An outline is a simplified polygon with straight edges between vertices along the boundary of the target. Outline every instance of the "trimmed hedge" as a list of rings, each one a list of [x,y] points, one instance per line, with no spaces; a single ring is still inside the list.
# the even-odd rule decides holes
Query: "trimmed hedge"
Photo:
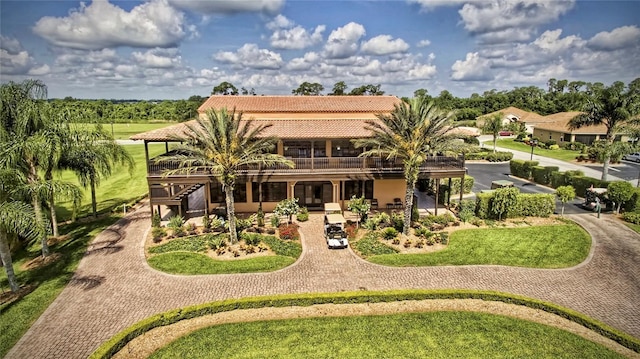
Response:
[[[546,185],[551,184],[551,179],[552,173],[555,173],[559,171],[559,167],[555,166],[533,166],[532,169],[531,175],[534,181],[539,184]]]
[[[465,160],[486,160],[490,162],[505,162],[510,160],[514,157],[512,152],[497,152],[495,153],[487,151],[481,152],[474,152],[465,154]]]
[[[494,301],[523,306],[544,311],[572,321],[598,333],[640,354],[640,341],[633,337],[585,315],[575,311],[552,303],[517,295],[491,291],[463,290],[399,290],[397,291],[371,292],[366,291],[318,294],[305,294],[285,295],[228,300],[197,305],[169,311],[144,319],[120,332],[104,343],[90,355],[90,359],[110,358],[114,355],[133,339],[155,328],[173,324],[183,320],[223,312],[241,309],[266,308],[272,307],[307,306],[324,304],[380,303],[398,301],[440,299],[478,299],[488,301]]]
[[[635,224],[640,224],[640,212],[625,212],[623,215],[623,219],[627,222]]]
[[[631,212],[635,211],[640,210],[640,188],[634,188],[633,192],[634,192],[630,200],[625,202],[624,205],[625,212]]]
[[[507,213],[505,218],[512,218],[532,216],[541,217],[548,217],[553,214],[556,208],[556,203],[554,194],[528,194],[520,193],[517,197],[517,203]],[[476,216],[481,219],[497,219],[498,217],[493,213],[492,209],[494,193],[479,193],[476,197]]]
[[[539,162],[537,161],[510,160],[510,170],[512,175],[522,178],[526,179],[530,179],[532,176],[532,171],[533,167],[538,166]]]

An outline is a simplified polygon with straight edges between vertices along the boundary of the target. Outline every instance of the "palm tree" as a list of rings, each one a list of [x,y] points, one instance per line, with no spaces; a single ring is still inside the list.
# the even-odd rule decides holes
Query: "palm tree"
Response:
[[[111,136],[102,129],[101,125],[97,125],[94,130],[89,130],[71,131],[68,135],[69,141],[60,159],[58,166],[62,169],[69,169],[75,173],[81,185],[85,188],[89,187],[91,191],[92,211],[93,217],[97,218],[97,207],[96,188],[99,184],[101,178],[110,176],[116,165],[124,165],[128,167],[129,171],[133,170],[135,164],[132,158],[129,154],[123,147],[116,143],[112,136]]]
[[[608,148],[612,148],[616,135],[629,131],[633,128],[640,126],[640,116],[639,118],[640,105],[636,91],[630,85],[626,92],[623,82],[614,82],[610,87],[596,88],[590,96],[587,103],[584,108],[582,113],[571,119],[569,123],[569,129],[576,129],[588,126],[604,125],[607,128],[605,141]],[[607,149],[604,153],[602,180],[606,182],[608,173],[611,156],[611,151]]]
[[[353,141],[357,148],[363,147],[367,149],[359,156],[383,156],[390,160],[401,160],[404,167],[404,175],[406,182],[403,235],[408,235],[410,226],[414,192],[421,165],[427,160],[428,156],[448,149],[454,146],[453,140],[457,137],[451,131],[451,124],[454,118],[454,113],[441,110],[426,98],[422,97],[413,99],[406,103],[395,105],[394,109],[389,115],[376,115],[379,121],[369,120],[366,128],[372,132],[372,137]]]
[[[482,129],[486,133],[493,135],[493,152],[496,153],[496,147],[497,139],[501,130],[503,129],[503,116],[501,112],[494,115],[490,116],[486,118]]]
[[[178,161],[180,164],[178,169],[166,172],[167,175],[177,173],[191,173],[202,171],[210,173],[222,184],[225,196],[231,242],[235,243],[237,239],[233,191],[240,170],[249,166],[261,166],[268,167],[278,165],[286,165],[292,168],[294,163],[280,155],[270,153],[279,139],[273,136],[263,136],[264,131],[272,124],[255,124],[252,119],[242,120],[242,112],[236,113],[235,108],[230,112],[225,109],[217,111],[211,110],[206,113],[206,119],[197,119],[195,124],[186,124],[187,128],[183,136],[177,136],[173,138],[182,143],[176,147],[176,155],[160,157],[159,162]]]
[[[31,206],[15,197],[18,187],[24,185],[21,174],[13,170],[0,170],[0,259],[3,263],[10,287],[13,292],[17,291],[19,288],[13,267],[12,259],[9,242],[10,235],[19,235],[28,238],[32,238],[36,237],[37,231],[33,224],[35,221],[35,214]]]

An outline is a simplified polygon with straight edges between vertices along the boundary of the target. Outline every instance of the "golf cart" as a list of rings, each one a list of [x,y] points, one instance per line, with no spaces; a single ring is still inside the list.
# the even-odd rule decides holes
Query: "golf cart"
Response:
[[[613,203],[609,199],[607,195],[607,188],[595,188],[591,187],[586,190],[584,198],[585,198],[585,202],[583,203],[583,207],[588,210],[598,211],[598,206],[600,206],[600,210],[604,211],[613,209]]]
[[[490,193],[495,192],[496,189],[514,187],[514,183],[510,181],[506,180],[494,180],[496,181],[492,181],[491,188],[490,190],[481,190],[481,193]]]
[[[346,221],[342,214],[338,203],[326,203],[325,206],[324,229],[325,238],[329,249],[336,248],[347,248],[348,244],[347,235],[344,229]]]

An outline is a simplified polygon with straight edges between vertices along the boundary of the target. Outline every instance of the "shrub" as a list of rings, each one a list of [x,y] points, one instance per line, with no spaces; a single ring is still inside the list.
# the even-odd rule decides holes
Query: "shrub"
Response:
[[[530,216],[543,217],[548,217],[553,214],[556,208],[556,202],[554,194],[519,194],[517,203],[513,211],[509,211],[508,216],[511,217],[526,217]]]
[[[567,150],[582,151],[586,148],[586,145],[580,142],[565,142],[562,146],[562,148]]]
[[[273,212],[279,216],[285,216],[288,218],[288,222],[291,223],[293,215],[298,213],[300,209],[297,198],[293,198],[289,199],[286,199],[279,202]]]
[[[557,150],[561,147],[559,145],[555,144],[548,147],[550,148],[548,149],[553,150]]]
[[[184,236],[185,232],[184,225],[185,222],[183,217],[179,216],[174,216],[169,219],[169,220],[167,227],[171,229],[174,236],[179,237]]]
[[[431,236],[432,233],[428,228],[422,227],[418,228],[417,228],[414,233],[415,235],[423,238],[427,238]]]
[[[264,222],[265,216],[265,214],[261,206],[260,206],[256,214],[257,225],[262,228],[265,224],[265,220]]]
[[[161,218],[159,213],[154,211],[152,218],[152,226],[153,228],[157,228],[161,226]]]
[[[640,225],[640,212],[636,211],[634,212],[625,212],[623,215],[623,219],[627,222]]]
[[[391,218],[388,214],[384,212],[380,212],[367,220],[363,226],[367,229],[371,230],[375,230],[387,227],[389,226],[391,222]]]
[[[480,219],[486,219],[491,217],[490,209],[493,198],[493,193],[478,193],[476,196],[476,216]]]
[[[398,230],[392,227],[387,227],[389,228],[385,228],[382,232],[382,237],[387,240],[390,240],[397,237],[398,235]]]
[[[390,217],[390,225],[394,228],[399,232],[403,231],[404,225],[404,217],[402,213],[397,213],[393,212]]]
[[[212,221],[209,215],[207,214],[204,215],[202,219],[203,228],[203,232],[207,233],[211,231],[212,227]]]
[[[369,213],[371,206],[370,202],[367,201],[364,196],[360,197],[353,195],[350,200],[347,207],[349,211],[356,213],[359,217],[360,222],[365,222],[367,218],[367,214]]]
[[[297,240],[301,237],[299,237],[298,226],[294,224],[284,224],[279,227],[278,228],[280,236],[281,239],[286,240]]]
[[[379,235],[375,232],[369,232],[361,239],[357,241],[353,244],[354,249],[358,251],[364,258],[375,255],[389,254],[393,254],[399,252],[395,249],[379,241],[377,237]]]
[[[512,188],[504,188],[498,189],[494,192],[494,196],[492,206],[492,212],[498,215],[499,220],[502,220],[502,216],[506,214],[517,202],[517,197],[520,191],[516,188],[510,187]]]
[[[162,227],[153,227],[151,232],[153,241],[156,242],[156,243],[161,241],[166,235],[166,230]]]
[[[281,223],[280,218],[278,215],[275,214],[271,217],[270,222],[272,227],[277,228],[279,227]]]
[[[296,220],[300,222],[304,222],[309,220],[309,213],[307,207],[301,207],[299,212],[296,215]]]
[[[212,230],[220,232],[224,230],[225,222],[221,217],[214,216],[211,220],[211,228]]]
[[[195,235],[196,233],[197,225],[196,227],[195,223],[190,222],[186,224],[184,228],[186,232],[190,235]]]
[[[243,239],[248,246],[258,246],[262,240],[262,236],[258,234],[254,234],[244,233],[241,238]]]
[[[534,181],[535,182],[540,184],[547,185],[551,184],[552,178],[552,173],[559,171],[559,167],[555,166],[548,166],[544,167],[540,166],[533,166],[531,175]]]
[[[464,180],[464,184],[463,182],[462,189],[463,193],[470,193],[472,190],[474,183],[474,178],[471,176],[465,175]],[[459,178],[453,178],[451,181],[451,194],[458,194],[460,193],[460,189],[461,179]]]
[[[444,245],[447,245],[448,243],[449,233],[445,232],[442,232],[439,234],[440,238],[440,243]]]
[[[610,183],[607,187],[607,195],[611,201],[613,201],[616,205],[615,211],[618,213],[620,209],[622,204],[623,204],[631,199],[634,193],[634,189],[630,183],[626,181],[615,181]]]
[[[638,210],[640,210],[640,188],[634,188],[633,191],[631,198],[627,201],[625,203],[625,207],[624,207],[626,212],[632,212]]]
[[[510,160],[514,157],[512,152],[497,152],[495,153],[490,153],[485,156],[485,159],[490,162],[505,162]]]
[[[223,249],[227,247],[227,243],[224,236],[220,235],[218,236],[208,236],[208,243],[210,248],[218,252],[218,250]],[[224,251],[220,251],[223,253],[217,253],[220,255],[220,254],[224,253]]]
[[[475,201],[466,199],[460,202],[459,207],[458,215],[461,221],[466,222],[467,222],[472,218],[474,217],[475,213],[476,203]]]
[[[244,230],[251,227],[253,225],[254,219],[254,215],[249,216],[251,217],[245,219],[241,219],[236,217],[236,233],[240,233]]]
[[[417,240],[414,246],[417,248],[423,248],[425,244],[425,240],[424,239],[421,239]]]

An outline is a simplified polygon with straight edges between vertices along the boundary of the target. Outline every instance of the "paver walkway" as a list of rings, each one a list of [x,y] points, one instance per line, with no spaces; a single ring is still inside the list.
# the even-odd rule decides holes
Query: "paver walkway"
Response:
[[[163,274],[148,267],[143,256],[143,237],[150,224],[148,207],[144,206],[120,221],[97,237],[88,250],[71,282],[8,354],[7,358],[85,358],[102,343],[121,330],[142,319],[166,310],[215,300],[272,294],[421,288],[451,288],[484,289],[508,292],[553,302],[586,314],[639,338],[640,334],[640,236],[605,215],[597,220],[593,214],[570,216],[591,233],[595,241],[591,257],[583,264],[568,269],[550,270],[489,266],[390,268],[368,263],[358,258],[349,250],[327,250],[321,234],[321,215],[312,215],[311,220],[302,224],[303,242],[303,255],[294,265],[274,273],[195,276],[179,276]]]

